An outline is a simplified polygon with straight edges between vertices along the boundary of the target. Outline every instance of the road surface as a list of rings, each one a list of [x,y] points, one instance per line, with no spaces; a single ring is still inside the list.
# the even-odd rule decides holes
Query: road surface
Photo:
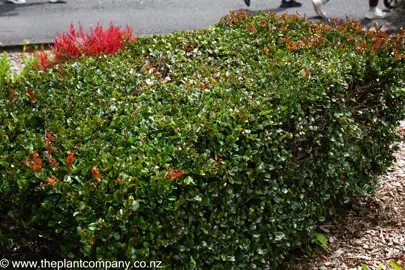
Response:
[[[228,15],[230,10],[237,10],[246,9],[253,12],[261,10],[275,12],[279,14],[285,13],[292,14],[296,12],[302,15],[306,14],[309,19],[317,19],[310,0],[302,0],[303,6],[299,8],[283,9],[279,8],[280,0],[251,0],[252,5],[248,9],[242,0],[68,0],[64,3],[52,4],[45,0],[27,0],[27,4],[17,5],[0,0],[0,46],[18,45],[25,43],[48,43],[52,42],[57,33],[66,32],[71,22],[77,25],[79,21],[85,27],[99,23],[107,27],[110,22],[120,25],[131,25],[135,34],[140,35],[160,34],[182,30],[189,30],[203,28],[217,23],[221,17]],[[354,19],[362,20],[363,23],[371,25],[376,22],[365,20],[364,16],[368,9],[368,0],[331,0],[326,7],[325,10],[331,18],[336,17],[342,19],[347,15]],[[384,20],[378,20],[378,24],[384,24]],[[379,8],[384,8],[382,1]]]

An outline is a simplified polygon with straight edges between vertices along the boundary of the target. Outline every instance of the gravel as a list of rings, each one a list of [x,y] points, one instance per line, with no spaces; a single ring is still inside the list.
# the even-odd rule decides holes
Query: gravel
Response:
[[[19,73],[23,68],[24,67],[24,63],[23,59],[31,56],[33,54],[31,53],[12,52],[8,52],[8,57],[10,61],[12,71],[15,73]]]

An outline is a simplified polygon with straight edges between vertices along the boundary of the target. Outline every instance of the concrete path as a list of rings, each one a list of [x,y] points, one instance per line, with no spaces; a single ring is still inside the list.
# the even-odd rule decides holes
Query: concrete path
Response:
[[[69,0],[65,3],[52,4],[44,0],[27,0],[27,4],[17,5],[0,0],[0,46],[17,45],[24,42],[33,43],[47,43],[52,42],[57,33],[66,32],[70,24],[80,22],[86,27],[100,23],[108,27],[110,22],[121,25],[129,24],[137,35],[145,35],[166,33],[181,30],[188,30],[202,28],[212,25],[218,22],[222,16],[228,15],[230,10],[237,10],[246,9],[254,12],[259,10],[275,12],[279,14],[286,12],[293,15],[296,11],[312,19],[317,19],[310,0],[302,0],[303,6],[299,8],[283,9],[279,8],[280,0],[251,0],[252,5],[248,9],[242,0]],[[366,24],[377,22],[384,25],[385,21],[365,21],[364,16],[368,9],[368,0],[331,0],[324,10],[332,17],[343,18],[347,15],[355,19],[361,20]],[[379,7],[384,8],[382,0]]]

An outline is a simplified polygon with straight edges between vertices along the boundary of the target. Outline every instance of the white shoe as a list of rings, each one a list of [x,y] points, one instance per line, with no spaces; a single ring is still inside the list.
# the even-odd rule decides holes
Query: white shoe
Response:
[[[325,18],[326,16],[326,15],[323,11],[322,9],[324,5],[322,2],[322,0],[312,0],[313,6],[315,11],[318,16]]]
[[[24,0],[9,0],[7,1],[15,4],[24,4],[27,2]]]
[[[50,3],[59,3],[57,2],[61,3],[64,3],[66,1],[56,0],[49,0]]]
[[[369,11],[365,16],[365,18],[370,20],[377,19],[381,19],[385,18],[387,14],[378,8],[374,9],[376,10],[369,10]]]

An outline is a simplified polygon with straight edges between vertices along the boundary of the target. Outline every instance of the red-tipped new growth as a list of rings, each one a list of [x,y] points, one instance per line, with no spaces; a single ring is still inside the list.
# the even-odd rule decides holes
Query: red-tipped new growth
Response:
[[[32,150],[33,160],[29,159],[29,157],[26,161],[26,164],[27,166],[32,168],[35,172],[41,172],[42,166],[41,168],[42,162],[42,161],[39,156],[37,152]]]
[[[178,178],[184,174],[184,171],[182,170],[180,170],[173,172],[173,169],[169,168],[168,170],[168,174],[166,175],[166,179],[170,180],[174,180],[174,179]]]
[[[36,95],[34,94],[33,93],[32,89],[27,89],[26,91],[26,95],[33,101],[37,100],[36,99]]]
[[[74,154],[69,151],[66,153],[68,154],[67,161],[68,172],[70,173],[72,169],[72,164],[74,161]]]
[[[118,50],[122,50],[127,44],[135,41],[137,37],[133,36],[132,29],[128,26],[122,30],[120,26],[110,25],[108,29],[103,29],[102,25],[97,25],[95,28],[91,27],[89,33],[84,33],[82,24],[79,24],[79,31],[76,31],[75,26],[71,23],[69,33],[58,34],[51,49],[52,53],[52,58],[47,54],[42,52],[36,55],[39,64],[34,67],[39,70],[46,70],[59,63],[65,62],[72,59],[77,59],[84,55],[115,54]]]
[[[99,174],[97,166],[93,166],[91,170],[93,178],[95,178],[99,183],[102,179],[102,176]]]
[[[48,177],[47,180],[48,184],[53,185],[56,183],[56,178],[54,177],[50,177],[52,178]]]

